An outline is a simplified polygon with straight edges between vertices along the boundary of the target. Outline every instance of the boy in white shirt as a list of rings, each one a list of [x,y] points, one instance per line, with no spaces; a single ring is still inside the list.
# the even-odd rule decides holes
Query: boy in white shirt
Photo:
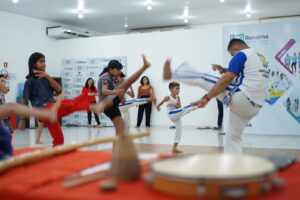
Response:
[[[198,106],[194,106],[190,105],[181,108],[181,104],[179,96],[178,97],[180,90],[180,84],[177,82],[170,82],[169,85],[169,89],[171,93],[169,96],[165,96],[163,100],[157,105],[157,110],[160,111],[160,108],[162,104],[167,103],[167,107],[168,115],[171,121],[175,123],[176,130],[175,133],[174,142],[172,150],[172,153],[183,153],[183,151],[179,150],[177,147],[181,139],[182,132],[182,128],[181,117],[198,108]]]

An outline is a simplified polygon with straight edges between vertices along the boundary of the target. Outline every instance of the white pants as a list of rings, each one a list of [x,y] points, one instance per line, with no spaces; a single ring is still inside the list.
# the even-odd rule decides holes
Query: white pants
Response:
[[[238,154],[242,154],[242,134],[249,121],[256,115],[257,115],[260,109],[259,107],[253,105],[247,97],[240,91],[233,93],[230,99],[229,107],[230,109],[228,127],[226,134],[224,149],[224,153]],[[204,73],[199,73],[194,70],[188,66],[184,63],[174,72],[172,78],[185,83],[198,86],[207,91],[210,91],[215,84],[219,78],[215,76]],[[222,102],[224,98],[229,92],[233,88],[231,84],[224,92],[220,94],[216,97]]]
[[[181,140],[182,130],[182,126],[181,117],[182,117],[192,111],[198,109],[198,107],[197,106],[193,106],[189,105],[182,108],[176,109],[169,112],[168,115],[171,121],[174,122],[176,129],[174,137],[174,143],[179,143]]]
[[[129,109],[136,106],[148,103],[149,98],[136,98],[138,99],[134,99],[126,100],[124,104],[120,104],[119,107],[120,111],[121,111],[124,123],[124,129],[125,133],[127,133],[129,132],[131,120],[130,117]]]

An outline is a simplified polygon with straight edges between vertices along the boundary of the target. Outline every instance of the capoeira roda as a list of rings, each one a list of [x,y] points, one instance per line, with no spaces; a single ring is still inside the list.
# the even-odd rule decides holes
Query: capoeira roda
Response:
[[[265,66],[263,66],[256,52],[247,45],[244,41],[237,39],[232,39],[228,45],[228,51],[233,57],[230,62],[228,68],[224,68],[219,65],[213,65],[213,69],[218,71],[223,76],[219,77],[204,73],[200,73],[189,67],[187,63],[181,64],[172,74],[171,69],[171,61],[167,60],[164,65],[164,69],[163,78],[166,80],[172,79],[192,85],[198,86],[207,91],[207,94],[203,96],[200,100],[194,103],[200,107],[205,107],[210,100],[215,97],[222,101],[225,105],[229,106],[230,111],[229,116],[228,128],[225,141],[224,150],[225,153],[242,154],[242,138],[241,136],[245,128],[251,119],[258,114],[264,103],[268,85],[269,69]]]

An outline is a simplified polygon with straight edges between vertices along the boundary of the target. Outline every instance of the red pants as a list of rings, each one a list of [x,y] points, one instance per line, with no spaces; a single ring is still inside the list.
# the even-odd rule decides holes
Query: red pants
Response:
[[[53,139],[53,143],[52,141],[53,146],[61,145],[64,144],[64,138],[63,134],[59,121],[62,117],[66,116],[74,112],[81,111],[89,111],[90,104],[88,99],[86,95],[81,95],[74,98],[75,99],[70,99],[62,100],[61,105],[58,111],[57,121],[53,123],[48,122],[44,121],[44,122],[48,129]],[[50,103],[45,106],[46,110],[47,108],[51,108],[54,104],[55,103]]]

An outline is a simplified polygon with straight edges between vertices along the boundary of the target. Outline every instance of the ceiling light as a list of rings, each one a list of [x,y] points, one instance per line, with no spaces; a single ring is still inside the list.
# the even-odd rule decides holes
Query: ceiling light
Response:
[[[190,21],[188,19],[184,19],[184,23],[188,23]]]
[[[125,22],[124,27],[127,28],[128,26],[128,19],[129,18],[125,17]]]
[[[220,0],[221,3],[224,3],[226,1],[224,0]]]
[[[189,7],[188,6],[184,6],[184,10],[183,15],[184,17],[188,17],[189,15]]]
[[[252,11],[251,4],[249,3],[247,3],[245,11],[247,12],[251,12]]]
[[[11,1],[15,4],[19,3],[19,0],[13,0]]]
[[[152,10],[153,6],[153,1],[151,0],[146,0],[147,9],[150,10]]]
[[[246,15],[249,19],[251,17],[251,13],[247,13]]]
[[[84,0],[79,0],[78,3],[77,10],[79,11],[83,11],[84,9]]]
[[[81,11],[78,15],[79,20],[80,19],[83,19],[84,17],[84,15]]]

